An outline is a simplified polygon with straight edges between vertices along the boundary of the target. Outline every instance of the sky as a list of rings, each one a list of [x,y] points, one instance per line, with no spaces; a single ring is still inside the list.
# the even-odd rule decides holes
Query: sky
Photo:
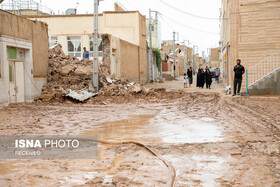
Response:
[[[139,10],[141,14],[145,15],[147,18],[149,15],[149,8],[156,11],[160,12],[159,21],[161,22],[162,40],[172,40],[173,31],[178,32],[179,34],[179,42],[186,40],[191,41],[190,46],[197,45],[200,52],[205,51],[206,55],[209,47],[219,47],[219,11],[221,4],[221,0],[118,0],[127,10]],[[66,9],[71,8],[75,8],[77,4],[78,14],[87,13],[93,13],[93,0],[41,0],[42,4],[48,7],[57,13],[65,12]],[[116,0],[104,0],[100,2],[99,12],[114,10],[114,3]],[[40,2],[40,0],[36,0],[34,1]]]

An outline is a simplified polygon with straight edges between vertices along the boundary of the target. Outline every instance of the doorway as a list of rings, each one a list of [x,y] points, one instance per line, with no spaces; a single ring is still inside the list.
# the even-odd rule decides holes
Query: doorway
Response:
[[[25,86],[24,81],[24,67],[23,62],[11,61],[9,61],[9,103],[18,103],[25,102],[25,94],[24,90]]]

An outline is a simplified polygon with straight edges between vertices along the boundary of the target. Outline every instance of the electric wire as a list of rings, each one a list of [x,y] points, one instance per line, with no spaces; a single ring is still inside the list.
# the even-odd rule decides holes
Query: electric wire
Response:
[[[194,17],[207,20],[213,20],[217,21],[221,20],[219,18],[215,18],[205,17],[193,14],[182,10],[162,0],[159,0],[159,1],[169,7],[170,7],[175,10],[181,13]]]
[[[166,23],[168,27],[172,29],[174,31],[178,30],[173,27],[171,25],[163,16],[162,18],[162,14],[159,14],[159,17]],[[192,41],[188,39],[188,40],[190,43],[190,44],[194,46],[194,45],[197,46],[202,46],[206,48],[208,48],[210,47],[203,44],[200,44],[196,42]],[[186,37],[183,33],[179,32],[179,34],[183,36],[185,40],[187,40],[185,39],[190,37]]]
[[[210,32],[203,30],[192,27],[189,26],[182,23],[178,22],[175,20],[163,14],[160,14],[170,20],[174,23],[184,27],[190,29],[201,32],[208,34],[219,35],[219,33]]]

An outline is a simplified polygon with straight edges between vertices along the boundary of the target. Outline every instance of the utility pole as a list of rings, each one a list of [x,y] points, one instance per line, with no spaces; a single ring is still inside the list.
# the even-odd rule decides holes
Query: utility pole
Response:
[[[195,45],[193,45],[193,68],[196,69],[195,60]]]
[[[205,51],[202,51],[202,57],[203,67],[204,69],[205,61],[205,56],[204,58],[205,54]]]
[[[157,39],[159,36],[158,35],[159,31],[158,22],[158,16],[159,12],[155,11],[155,17],[156,23],[157,35]],[[162,63],[161,61],[160,68],[160,78],[162,78]],[[161,31],[160,30],[160,32],[161,32]],[[158,45],[158,44],[157,43],[157,45]]]
[[[153,65],[153,59],[152,44],[152,29],[151,14],[152,12],[150,8],[149,11],[149,62],[148,66],[149,70],[148,69],[149,80],[148,78],[149,82],[152,82],[153,80],[153,73],[152,69]]]
[[[93,53],[93,88],[94,88],[96,93],[98,93],[99,88],[99,74],[98,70],[99,66],[98,59],[98,40],[99,36],[98,31],[98,11],[99,1],[101,0],[94,0],[94,37],[93,35],[94,40]]]
[[[183,41],[184,49],[184,63],[183,61],[184,65],[184,73],[186,73],[186,51],[185,40]]]
[[[189,40],[186,41],[188,42],[187,49],[187,65],[188,63],[187,67],[190,68],[190,64],[189,55],[189,42],[190,44]]]
[[[155,23],[157,27],[158,23],[158,16],[159,12],[157,11],[156,11],[149,9],[149,55],[148,72],[148,80],[149,82],[153,82],[154,77],[153,75],[154,73],[153,68],[154,70],[153,61],[153,55],[152,34],[152,13],[155,13]],[[161,72],[160,73],[162,78],[162,66],[160,69]],[[158,30],[158,27],[157,28]]]
[[[175,62],[176,64],[175,53],[175,42],[176,38],[175,40],[176,34],[176,32],[173,32],[173,63],[174,77],[175,79],[175,73],[176,67]]]

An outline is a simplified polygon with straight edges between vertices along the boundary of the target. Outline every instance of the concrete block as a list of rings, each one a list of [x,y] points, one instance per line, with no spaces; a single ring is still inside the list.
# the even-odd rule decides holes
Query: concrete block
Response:
[[[249,95],[280,95],[280,69],[278,69],[278,70],[272,73],[263,79],[253,85],[249,87]]]

